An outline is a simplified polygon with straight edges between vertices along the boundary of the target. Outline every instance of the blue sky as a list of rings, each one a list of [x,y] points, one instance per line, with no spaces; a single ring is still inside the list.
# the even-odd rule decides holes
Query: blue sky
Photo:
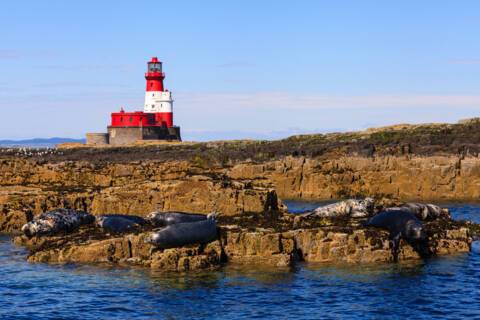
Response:
[[[0,129],[0,139],[18,139],[36,137],[83,137],[84,132],[104,132],[111,112],[121,109],[142,110],[144,95],[144,73],[147,59],[157,55],[164,63],[166,87],[175,94],[174,121],[182,127],[184,140],[198,140],[240,138],[276,138],[298,133],[359,130],[369,127],[398,123],[449,122],[480,115],[480,42],[477,37],[480,26],[480,1],[470,1],[290,1],[25,1],[1,1],[0,8],[0,106],[3,120]]]

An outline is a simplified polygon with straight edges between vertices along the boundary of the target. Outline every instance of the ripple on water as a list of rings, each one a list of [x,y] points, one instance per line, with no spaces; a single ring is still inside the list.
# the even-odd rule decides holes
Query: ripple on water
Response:
[[[0,318],[11,319],[54,318],[61,319],[117,319],[136,318],[141,319],[164,318],[232,319],[273,318],[296,318],[300,319],[337,318],[365,319],[372,318],[392,319],[399,318],[425,319],[436,317],[456,319],[465,317],[480,318],[480,243],[474,243],[472,253],[394,264],[337,265],[313,264],[301,264],[292,270],[238,266],[228,266],[220,271],[178,275],[172,274],[167,275],[142,269],[128,269],[92,266],[30,264],[25,261],[26,250],[13,246],[8,237],[0,237]],[[468,219],[480,222],[479,206],[470,205],[456,205],[451,207],[453,216],[457,219]],[[303,209],[315,206],[309,203],[300,203]]]

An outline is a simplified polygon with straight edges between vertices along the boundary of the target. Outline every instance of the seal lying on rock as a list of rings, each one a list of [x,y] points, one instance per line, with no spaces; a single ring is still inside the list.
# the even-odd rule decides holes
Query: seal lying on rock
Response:
[[[416,215],[419,219],[424,220],[431,220],[439,218],[444,218],[451,219],[448,209],[439,207],[439,206],[431,204],[413,203],[406,203],[398,207],[393,207],[386,210],[402,210],[411,212]]]
[[[68,209],[58,209],[51,211],[42,213],[26,224],[21,229],[24,234],[29,237],[45,235],[53,235],[59,233],[68,233],[83,225],[89,224],[95,222],[95,217],[87,212]]]
[[[304,214],[304,216],[309,217],[339,217],[346,216],[356,218],[365,217],[373,213],[374,207],[374,199],[370,198],[366,198],[363,200],[349,199],[347,200],[319,207],[312,211]]]
[[[405,210],[392,208],[386,211],[381,212],[369,219],[365,224],[365,226],[371,226],[385,229],[389,231],[391,240],[393,245],[393,256],[395,261],[398,261],[399,246],[401,238],[402,238],[408,241],[416,241],[425,239],[426,237],[421,221],[411,212]]]
[[[114,233],[122,233],[129,232],[133,231],[141,226],[145,225],[148,223],[144,218],[138,216],[117,214],[109,214],[107,215],[101,215],[96,217],[95,220],[96,225],[100,227],[106,231]]]
[[[160,212],[156,211],[151,213],[147,216],[147,220],[155,227],[162,227],[175,224],[181,223],[201,221],[207,220],[207,215],[199,214],[195,214],[179,212]]]
[[[189,222],[174,224],[168,226],[155,233],[153,233],[147,241],[157,247],[163,249],[180,247],[191,244],[204,244],[212,241],[217,238],[216,215],[214,214],[209,214],[206,219],[201,221]]]

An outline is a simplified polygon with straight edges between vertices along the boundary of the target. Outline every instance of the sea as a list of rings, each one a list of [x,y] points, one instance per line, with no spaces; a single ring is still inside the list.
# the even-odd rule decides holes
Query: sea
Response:
[[[252,319],[430,319],[434,318],[455,319],[480,319],[480,243],[474,242],[470,253],[431,258],[426,260],[392,263],[340,265],[302,263],[292,268],[273,268],[229,265],[217,271],[187,273],[183,274],[165,274],[139,268],[67,264],[55,265],[27,262],[25,249],[12,245],[11,237],[3,234],[0,238],[0,319]],[[449,206],[455,219],[480,222],[480,204],[453,204]],[[291,212],[300,212],[315,207],[320,203],[299,201],[285,201]]]

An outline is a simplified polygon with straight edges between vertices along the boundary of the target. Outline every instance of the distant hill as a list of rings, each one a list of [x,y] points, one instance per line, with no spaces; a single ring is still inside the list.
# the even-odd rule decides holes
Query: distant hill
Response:
[[[74,142],[85,143],[85,139],[78,139],[66,138],[55,137],[51,138],[37,138],[22,140],[0,140],[0,147],[53,147],[58,144],[63,143],[70,143]]]

